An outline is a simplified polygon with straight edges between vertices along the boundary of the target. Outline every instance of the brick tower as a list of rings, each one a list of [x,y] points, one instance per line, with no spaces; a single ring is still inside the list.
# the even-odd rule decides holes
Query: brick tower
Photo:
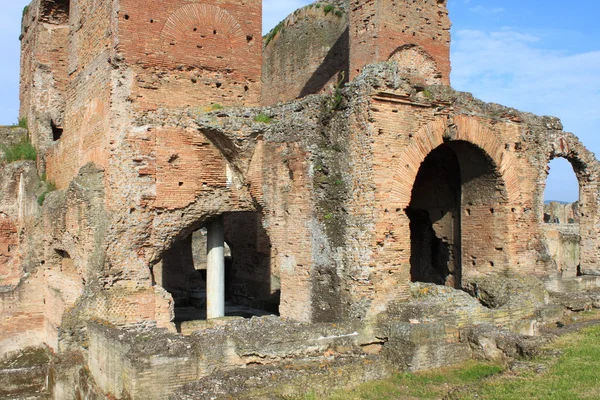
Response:
[[[262,2],[258,0],[171,0],[156,1],[136,0],[34,0],[25,12],[23,22],[21,76],[21,116],[28,119],[33,142],[38,149],[41,164],[46,166],[48,177],[61,188],[66,186],[82,166],[89,162],[105,167],[123,131],[141,115],[149,111],[197,108],[208,109],[215,104],[226,106],[258,106],[261,92],[262,46]]]
[[[394,60],[410,74],[423,80],[425,84],[449,84],[450,68],[450,22],[445,0],[351,0],[350,25],[350,79],[354,78],[364,66],[372,62]]]

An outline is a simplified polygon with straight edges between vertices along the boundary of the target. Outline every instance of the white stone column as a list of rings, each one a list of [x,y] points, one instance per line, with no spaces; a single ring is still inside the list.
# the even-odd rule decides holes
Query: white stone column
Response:
[[[223,217],[219,216],[208,223],[207,230],[207,280],[206,284],[207,290],[207,319],[219,318],[225,316],[225,273],[224,250],[224,230]]]

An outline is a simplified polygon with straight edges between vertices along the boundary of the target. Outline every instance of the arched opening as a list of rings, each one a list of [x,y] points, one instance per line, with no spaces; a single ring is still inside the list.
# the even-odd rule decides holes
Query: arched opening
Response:
[[[552,159],[549,163],[544,194],[543,219],[547,250],[553,262],[553,267],[560,276],[571,277],[580,275],[581,240],[580,221],[581,217],[580,200],[580,185],[577,177],[578,167],[566,159],[560,157]]]
[[[550,161],[548,168],[548,173],[544,195],[544,223],[572,224],[579,223],[579,182],[572,166],[569,161],[563,158],[556,158]]]
[[[496,270],[507,266],[504,235],[506,231],[505,209],[506,197],[504,185],[492,161],[483,150],[470,143],[463,141],[448,141],[430,152],[421,165],[413,186],[411,201],[406,213],[410,220],[411,250],[411,281],[416,282],[427,282],[462,288],[463,273],[473,274]]]
[[[271,269],[271,246],[269,237],[262,224],[262,214],[257,212],[230,212],[217,217],[222,230],[223,249],[221,255],[224,268],[218,283],[223,285],[222,289],[225,302],[223,316],[251,317],[278,313],[280,292],[278,273]],[[211,248],[211,219],[192,233],[173,243],[169,249],[165,251],[160,261],[153,268],[153,274],[156,284],[161,286],[170,293],[174,300],[175,314],[174,324],[179,328],[187,321],[206,320],[210,315],[208,306],[211,301],[211,282],[215,282],[209,271],[210,267],[209,252]]]
[[[434,59],[421,47],[414,45],[404,45],[395,50],[389,57],[389,61],[396,62],[403,73],[407,75],[422,81],[423,84],[428,85],[440,85],[442,82],[442,75],[437,67]]]

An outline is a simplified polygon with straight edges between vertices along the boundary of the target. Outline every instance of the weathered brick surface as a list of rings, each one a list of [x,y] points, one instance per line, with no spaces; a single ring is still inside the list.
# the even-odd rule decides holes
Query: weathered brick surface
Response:
[[[132,90],[131,98],[136,106],[142,109],[155,109],[159,107],[186,107],[207,105],[213,103],[225,105],[256,105],[259,101],[261,86],[261,32],[262,2],[258,0],[246,1],[205,1],[201,3],[180,0],[155,3],[149,6],[147,2],[136,0],[121,1],[118,16],[118,26],[119,34],[117,50],[132,67],[136,75]]]
[[[408,0],[350,0],[350,78],[355,78],[366,64],[375,61],[386,61],[390,59],[400,61],[404,66],[417,71],[423,81],[431,85],[437,80],[444,84],[449,84],[450,72],[450,23],[445,1],[427,0],[418,3]],[[400,54],[407,50],[409,54]]]
[[[61,190],[48,194],[42,208],[36,202],[44,188],[32,163],[3,165],[0,198],[0,352],[43,341],[55,349],[81,348],[88,344],[87,320],[98,319],[116,325],[160,326],[175,332],[175,300],[203,282],[192,261],[190,236],[213,218],[223,215],[233,260],[231,295],[241,303],[256,306],[279,297],[280,321],[328,322],[373,320],[396,311],[402,325],[412,312],[429,319],[427,311],[400,303],[431,291],[443,294],[440,308],[456,342],[457,329],[474,320],[513,326],[540,306],[538,292],[519,306],[512,296],[497,314],[479,307],[471,320],[473,297],[450,288],[411,283],[424,280],[470,291],[480,283],[503,283],[506,276],[523,275],[550,278],[577,273],[599,275],[598,161],[556,118],[540,117],[480,101],[446,87],[449,77],[449,23],[444,1],[352,1],[349,8],[348,55],[330,62],[340,40],[344,42],[345,16],[308,7],[291,17],[265,50],[263,103],[272,103],[326,90],[349,65],[351,82],[333,92],[255,109],[261,97],[260,1],[231,0],[202,2],[177,0],[160,2],[71,0],[67,32],[63,3],[36,0],[26,16],[23,42],[22,115],[28,115],[48,176]],[[183,373],[169,368],[134,368],[123,355],[127,350],[102,334],[96,337],[89,364],[104,389],[118,393],[137,390],[154,379],[171,389],[199,376],[187,369],[190,359],[180,359]],[[561,156],[571,161],[580,183],[579,228],[569,230],[569,245],[579,242],[578,255],[555,250],[566,236],[545,227],[543,195],[549,160]],[[56,91],[47,112],[36,104],[36,68],[47,72],[44,83]],[[293,63],[294,37],[315,38],[315,42],[297,50],[305,64]],[[50,142],[51,120],[62,121],[62,138]],[[443,359],[415,360],[421,366],[440,365]],[[438,325],[426,334],[444,343],[437,334],[447,327]],[[461,301],[444,303],[447,295]],[[326,25],[322,38],[316,26]],[[49,19],[40,25],[37,15]],[[384,345],[368,342],[371,349]]]
[[[262,77],[263,85],[261,102],[264,106],[282,101],[287,101],[318,93],[333,93],[335,87],[348,81],[349,44],[348,31],[348,15],[347,8],[344,3],[325,13],[325,4],[318,3],[307,6],[296,11],[281,22],[278,33],[274,36],[270,33],[266,38],[273,37],[265,45],[263,52],[263,66]]]

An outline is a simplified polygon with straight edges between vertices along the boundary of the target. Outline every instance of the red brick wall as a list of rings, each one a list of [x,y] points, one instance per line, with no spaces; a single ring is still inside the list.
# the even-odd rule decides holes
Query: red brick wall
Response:
[[[409,0],[351,0],[350,27],[350,78],[354,78],[366,64],[378,61],[387,61],[400,48],[407,45],[414,45],[418,46],[433,59],[438,70],[441,74],[441,82],[449,85],[450,69],[450,23],[446,6],[446,1],[430,0],[422,0],[417,3]]]
[[[37,0],[32,2],[23,18],[23,33],[21,37],[21,70],[20,93],[20,117],[27,118],[32,142],[37,148],[42,158],[46,149],[52,145],[51,119],[57,126],[63,126],[64,121],[65,99],[69,78],[67,72],[69,29],[67,16],[68,8],[63,1]]]
[[[191,3],[187,1],[151,2],[136,0],[123,0],[118,13],[119,39],[118,50],[136,73],[132,97],[135,106],[144,109],[169,108],[199,106],[215,103],[226,105],[257,105],[260,97],[262,2],[257,0],[205,1],[201,3]]]
[[[113,42],[112,31],[113,6],[111,2],[99,2],[91,0],[79,0],[71,5],[70,25],[72,32],[69,45],[69,62],[68,69],[71,79],[67,94],[64,129],[61,139],[54,144],[47,154],[47,175],[50,180],[55,181],[59,188],[64,188],[77,173],[80,167],[89,162],[94,162],[101,166],[106,166],[108,141],[110,136],[109,112],[111,89],[111,62]]]

